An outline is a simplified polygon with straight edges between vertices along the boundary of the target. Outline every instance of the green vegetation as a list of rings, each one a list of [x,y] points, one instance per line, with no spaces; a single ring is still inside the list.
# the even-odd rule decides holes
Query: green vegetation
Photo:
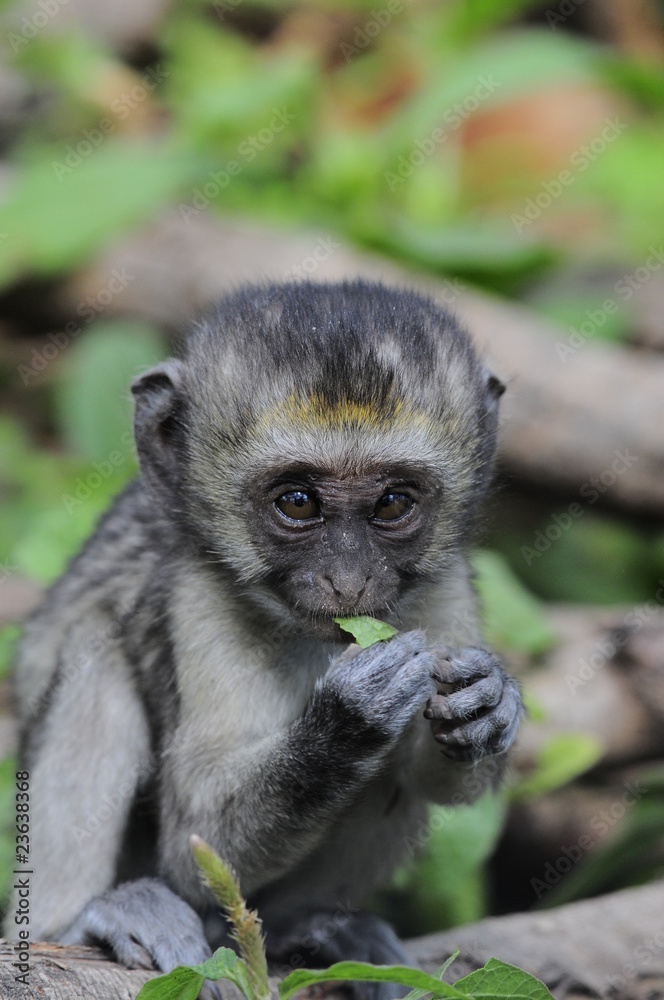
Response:
[[[193,967],[180,967],[145,984],[136,1000],[196,1000],[205,980],[228,979],[236,985],[246,1000],[269,1000],[270,991],[260,922],[254,912],[248,910],[232,873],[215,852],[198,837],[192,837],[192,849],[203,878],[229,921],[240,955],[228,948],[220,947],[207,962]],[[296,969],[279,983],[279,1000],[287,1000],[300,990],[318,983],[353,981],[391,982],[413,987],[405,1000],[419,1000],[427,995],[448,1000],[470,1000],[485,997],[497,1000],[520,997],[524,1000],[551,1000],[551,995],[541,982],[523,971],[495,959],[490,959],[483,968],[459,980],[452,987],[440,978],[455,958],[453,954],[434,977],[418,969],[404,966],[378,966],[352,961],[341,962],[322,970]]]
[[[379,641],[387,641],[396,634],[396,629],[386,623],[364,615],[346,618],[338,617],[333,619],[342,629],[350,633],[361,648],[367,648]]]

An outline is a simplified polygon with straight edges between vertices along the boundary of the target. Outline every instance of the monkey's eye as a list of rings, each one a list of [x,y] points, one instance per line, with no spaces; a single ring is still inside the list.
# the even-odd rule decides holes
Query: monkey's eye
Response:
[[[395,521],[405,516],[413,507],[414,503],[410,496],[403,493],[396,493],[388,492],[381,497],[377,503],[372,516],[372,520],[387,521]]]
[[[320,513],[320,509],[316,498],[308,493],[298,490],[294,490],[286,493],[277,498],[275,504],[279,511],[288,518],[292,520],[301,521],[309,520],[318,517]]]

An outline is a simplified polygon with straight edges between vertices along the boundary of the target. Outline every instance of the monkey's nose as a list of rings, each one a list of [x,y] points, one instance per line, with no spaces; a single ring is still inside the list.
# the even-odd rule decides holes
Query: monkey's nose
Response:
[[[324,588],[340,602],[340,604],[350,607],[357,605],[365,593],[367,585],[371,579],[371,575],[367,576],[343,576],[333,577],[328,574],[321,577]]]

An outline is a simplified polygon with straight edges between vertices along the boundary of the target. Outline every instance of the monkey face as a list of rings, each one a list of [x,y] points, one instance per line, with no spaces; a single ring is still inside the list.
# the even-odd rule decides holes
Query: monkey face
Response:
[[[420,560],[433,538],[442,492],[427,468],[411,466],[336,471],[318,466],[294,465],[276,469],[254,485],[253,545],[262,552],[270,568],[263,581],[299,630],[324,638],[348,641],[334,623],[333,617],[367,614],[399,624],[399,607],[402,596],[426,575]]]
[[[136,437],[143,479],[160,509],[173,523],[174,544],[194,544],[210,565],[231,574],[246,597],[275,613],[282,626],[331,638],[340,637],[333,616],[371,614],[397,624],[405,596],[416,595],[418,581],[440,579],[461,548],[468,544],[491,473],[501,384],[481,365],[466,334],[443,308],[419,295],[361,282],[332,286],[303,284],[248,289],[228,298],[193,333],[180,360],[169,361],[146,373],[132,386],[136,395]]]

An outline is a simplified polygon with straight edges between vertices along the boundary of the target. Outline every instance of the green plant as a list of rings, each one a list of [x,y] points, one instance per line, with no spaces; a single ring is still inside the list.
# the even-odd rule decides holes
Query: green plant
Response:
[[[344,630],[352,634],[357,644],[363,648],[367,648],[379,641],[386,641],[393,637],[397,630],[388,624],[369,616],[358,616],[354,617],[335,617],[334,621]]]
[[[221,947],[205,964],[189,967],[181,966],[169,973],[151,980],[142,987],[136,1000],[196,1000],[205,981],[226,978],[236,985],[246,1000],[269,1000],[270,990],[260,921],[255,912],[248,909],[232,872],[208,845],[196,835],[191,840],[192,850],[203,879],[219,903],[231,926],[232,934],[238,945],[239,955],[229,948]],[[494,958],[490,959],[484,967],[450,985],[442,981],[442,976],[455,957],[455,952],[433,976],[421,970],[404,966],[378,966],[352,961],[339,962],[323,970],[296,969],[278,984],[280,1000],[287,1000],[301,989],[323,982],[364,981],[388,981],[412,987],[406,1000],[417,1000],[428,995],[455,1000],[518,998],[525,1000],[551,1000],[551,994],[541,982],[525,972]]]

